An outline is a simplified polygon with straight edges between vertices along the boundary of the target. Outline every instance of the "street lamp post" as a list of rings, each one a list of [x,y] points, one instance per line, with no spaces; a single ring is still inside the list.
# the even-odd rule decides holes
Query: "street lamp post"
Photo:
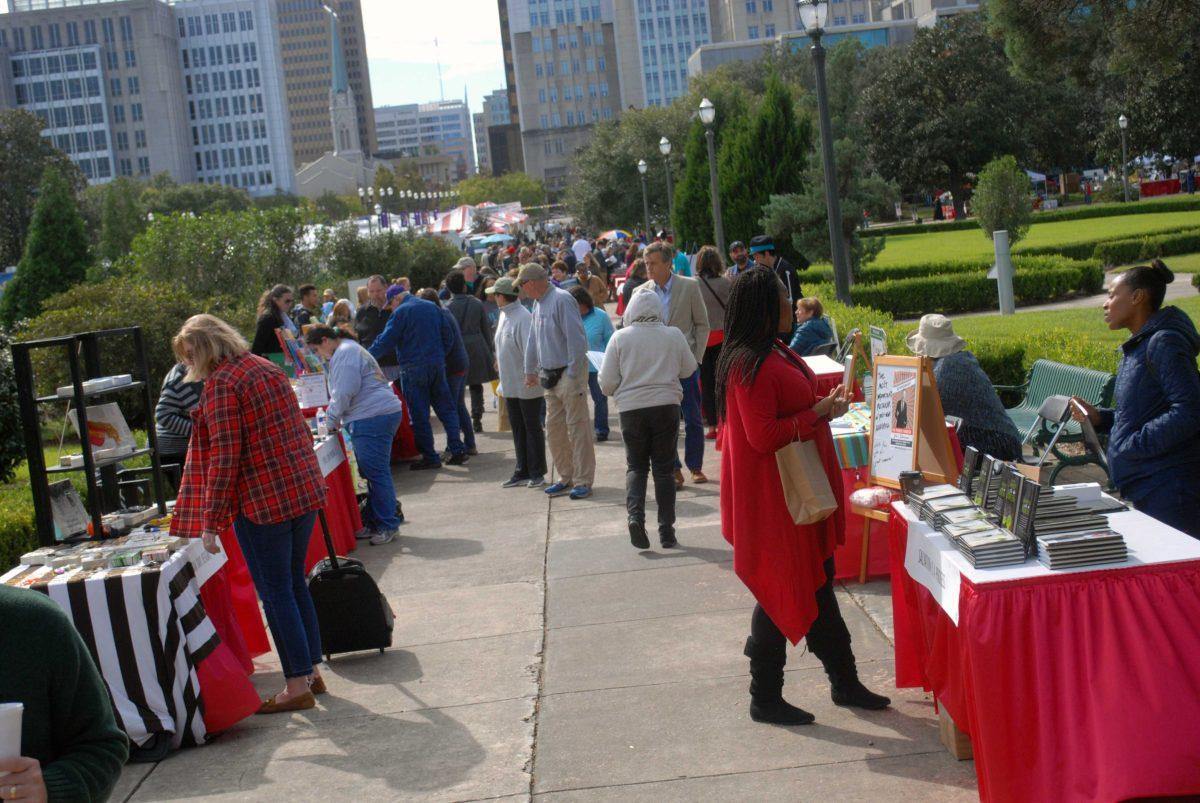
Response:
[[[673,217],[673,188],[671,170],[669,161],[669,157],[671,150],[671,143],[665,136],[660,139],[659,145],[659,149],[664,158],[664,166],[666,174],[667,188],[668,212],[668,226],[673,234],[674,232]]]
[[[710,178],[710,190],[714,227],[714,235],[719,254],[726,254],[720,199],[719,186],[716,163],[713,124],[715,120],[716,109],[708,98],[703,98],[699,108],[699,116],[705,129]]]
[[[1127,130],[1129,122],[1128,118],[1122,113],[1118,119],[1118,123],[1121,137],[1122,157],[1121,171],[1124,203],[1129,203],[1129,192],[1127,170],[1128,163],[1127,152]]]
[[[648,166],[644,159],[638,159],[637,168],[641,180],[643,200],[644,222],[644,230],[648,239],[650,235],[649,212],[646,179],[646,175]]]
[[[815,82],[819,111],[819,118],[829,235],[837,301],[850,305],[850,274],[841,227],[842,222],[832,139],[832,133],[825,78],[825,51],[821,39],[828,11],[828,0],[797,0],[797,7],[803,27],[812,39],[813,44],[811,49],[815,68]]]

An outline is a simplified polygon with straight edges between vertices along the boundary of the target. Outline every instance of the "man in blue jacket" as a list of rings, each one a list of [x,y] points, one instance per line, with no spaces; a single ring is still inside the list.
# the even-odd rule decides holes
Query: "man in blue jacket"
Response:
[[[401,372],[401,388],[409,408],[415,440],[423,458],[409,466],[412,470],[435,469],[443,465],[435,447],[429,418],[431,402],[446,430],[451,457],[448,462],[455,465],[465,463],[467,458],[460,435],[456,405],[450,391],[446,370],[447,353],[453,342],[453,334],[445,338],[443,317],[439,306],[411,295],[395,285],[388,290],[388,302],[399,297],[399,303],[390,316],[383,330],[369,348],[370,353],[377,358],[394,353]]]

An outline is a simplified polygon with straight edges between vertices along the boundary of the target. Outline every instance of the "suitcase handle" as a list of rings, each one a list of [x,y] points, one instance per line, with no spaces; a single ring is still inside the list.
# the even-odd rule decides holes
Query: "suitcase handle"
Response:
[[[325,512],[323,508],[319,508],[317,512],[325,543],[328,552],[332,567],[334,571],[340,571],[338,560],[334,544],[332,540]]]

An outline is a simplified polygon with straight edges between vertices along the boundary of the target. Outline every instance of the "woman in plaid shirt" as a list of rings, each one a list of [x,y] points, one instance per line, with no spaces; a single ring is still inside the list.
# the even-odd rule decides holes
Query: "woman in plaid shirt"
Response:
[[[202,314],[191,317],[173,340],[174,352],[189,369],[185,380],[206,382],[199,405],[193,412],[193,432],[172,526],[173,535],[201,536],[207,549],[215,552],[218,534],[232,524],[263,606],[286,678],[286,689],[265,702],[258,713],[273,713],[311,708],[325,687],[316,668],[322,655],[317,617],[306,583],[304,562],[317,510],[325,502],[326,486],[314,451],[310,432],[288,380],[281,368],[249,352],[248,343],[230,325],[212,315]]]

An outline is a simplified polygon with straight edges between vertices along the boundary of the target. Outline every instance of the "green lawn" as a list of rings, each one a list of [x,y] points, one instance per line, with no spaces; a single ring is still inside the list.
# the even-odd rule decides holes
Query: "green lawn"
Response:
[[[1034,224],[1025,239],[1018,244],[1016,251],[1041,246],[1064,245],[1145,234],[1153,234],[1200,227],[1200,211],[1185,211],[1112,217]],[[992,243],[980,229],[888,236],[884,250],[872,264],[891,266],[934,262],[976,257],[987,260],[994,253]]]

